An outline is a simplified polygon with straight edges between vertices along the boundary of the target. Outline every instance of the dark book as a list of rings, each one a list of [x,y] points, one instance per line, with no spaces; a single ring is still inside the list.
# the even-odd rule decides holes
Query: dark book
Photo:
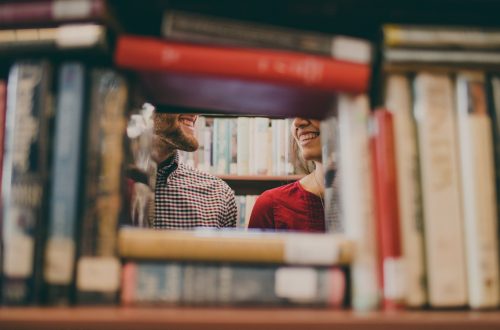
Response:
[[[337,59],[367,64],[371,63],[372,51],[370,42],[361,39],[339,35],[333,35],[263,24],[259,23],[203,15],[194,13],[173,10],[165,12],[162,24],[162,34],[165,38],[191,42],[224,45],[288,50],[313,54],[330,56]]]
[[[0,190],[1,188],[2,173],[1,170],[3,166],[4,142],[5,123],[6,103],[6,91],[7,85],[5,80],[0,80]],[[3,269],[3,227],[2,218],[0,215],[0,301],[1,303],[2,291],[2,285],[1,285]]]
[[[287,306],[308,306],[341,307],[345,299],[346,287],[346,278],[343,269],[338,267],[316,267],[273,265],[254,265],[223,263],[183,263],[164,261],[166,262],[129,262],[124,267],[121,300],[124,305],[220,305],[233,306],[244,305]]]
[[[51,82],[52,68],[47,61],[24,61],[15,63],[10,71],[7,90],[7,109],[5,131],[5,142],[2,187],[4,260],[3,294],[3,303],[7,305],[26,305],[39,302],[41,296],[44,235],[46,226],[50,156],[51,135],[50,128],[53,111],[51,103]]]
[[[76,239],[78,220],[81,213],[80,203],[81,179],[81,155],[83,151],[83,132],[85,128],[86,92],[86,69],[83,64],[75,62],[61,64],[58,80],[57,113],[55,121],[55,131],[52,163],[54,176],[51,181],[51,190],[44,268],[45,297],[48,304],[68,305],[72,301],[71,290],[74,280],[74,269],[76,254]]]
[[[128,107],[128,87],[126,81],[121,76],[111,69],[96,69],[91,72],[90,82],[91,86],[90,107],[88,114],[88,128],[86,134],[86,144],[83,167],[84,175],[84,190],[82,200],[83,216],[80,229],[79,255],[77,265],[76,292],[77,304],[97,304],[116,303],[119,286],[121,265],[117,255],[117,232],[120,219],[122,204],[122,182],[124,159],[124,141],[126,126],[126,111]]]

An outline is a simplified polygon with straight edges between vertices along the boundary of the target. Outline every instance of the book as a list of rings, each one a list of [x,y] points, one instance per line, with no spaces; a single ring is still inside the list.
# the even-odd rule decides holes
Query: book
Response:
[[[48,180],[50,172],[50,160],[51,133],[49,129],[53,114],[51,89],[52,67],[46,60],[18,61],[10,68],[7,90],[7,105],[5,127],[5,138],[2,179],[3,261],[2,301],[6,305],[27,305],[41,302],[42,292],[43,248],[45,240],[45,233],[48,208]]]
[[[109,33],[105,26],[92,23],[87,23],[83,24],[68,24],[55,27],[14,29],[0,30],[0,51],[2,57],[11,57],[24,55],[27,53],[32,53],[41,55],[50,53],[53,54],[59,51],[73,52],[90,50],[105,54],[110,52]]]
[[[412,99],[410,82],[409,78],[402,74],[390,74],[386,77],[385,90],[385,107],[393,114],[394,120],[395,150],[397,166],[398,201],[401,234],[402,250],[405,266],[405,284],[406,288],[405,299],[405,305],[412,307],[419,307],[424,305],[427,301],[426,274],[424,259],[424,246],[422,204],[420,181],[419,155],[417,148],[417,140],[415,122],[412,111]]]
[[[456,96],[458,127],[458,135],[460,154],[460,165],[462,184],[462,200],[466,256],[469,306],[473,308],[496,308],[500,302],[499,280],[500,282],[498,251],[498,219],[496,205],[496,195],[494,179],[494,169],[492,131],[492,123],[488,114],[484,75],[480,72],[462,72],[457,75],[456,88]]]
[[[373,159],[372,164],[374,183],[375,214],[378,249],[378,262],[379,280],[383,289],[383,306],[387,309],[400,308],[404,298],[405,290],[404,263],[401,250],[400,222],[398,204],[397,175],[397,168],[394,142],[395,142],[393,119],[392,113],[380,107],[373,112],[370,124],[370,139],[371,151]]]
[[[84,192],[81,200],[83,211],[81,223],[76,276],[76,300],[78,304],[101,304],[116,303],[119,289],[121,264],[118,258],[117,241],[117,234],[122,205],[122,184],[124,152],[123,147],[125,139],[126,123],[126,115],[128,100],[128,86],[126,81],[121,75],[110,69],[96,69],[91,72],[90,108],[88,116],[88,128],[86,135],[83,169],[84,169]]]
[[[240,79],[231,79],[201,75],[183,75],[172,72],[166,73],[158,72],[142,71],[137,73],[137,79],[144,88],[145,96],[160,109],[164,106],[178,106],[186,109],[192,113],[200,112],[200,108],[206,113],[252,115],[285,117],[292,116],[306,116],[312,118],[321,118],[322,114],[331,108],[335,98],[332,93],[308,89]]]
[[[2,173],[4,150],[4,143],[5,123],[6,107],[6,103],[7,85],[5,80],[0,79],[0,191],[1,193],[2,181]],[[2,288],[1,281],[3,270],[3,228],[2,217],[0,217],[0,302],[2,295]]]
[[[430,307],[459,307],[467,304],[467,292],[465,255],[461,201],[461,188],[458,159],[458,142],[456,134],[456,120],[454,112],[454,94],[452,82],[448,75],[421,72],[416,75],[413,88],[415,92],[414,103],[414,115],[416,119],[418,142],[420,156],[426,260],[428,285],[428,296]]]
[[[482,27],[460,26],[442,26],[420,25],[388,24],[383,26],[383,36],[385,45],[391,47],[425,48],[458,49],[500,49],[500,30]]]
[[[61,0],[40,0],[32,1],[6,1],[0,4],[0,26],[4,27],[17,26],[43,26],[58,25],[62,23],[77,22],[88,22],[90,21],[109,24],[116,24],[106,0],[76,0],[71,1]]]
[[[61,65],[58,78],[57,107],[57,114],[55,122],[54,147],[52,163],[54,175],[51,179],[49,210],[47,225],[47,237],[44,251],[45,257],[43,269],[45,292],[45,300],[48,304],[69,305],[72,301],[71,290],[74,283],[74,269],[76,254],[77,229],[79,224],[80,207],[79,203],[82,184],[80,180],[81,176],[81,156],[83,149],[83,133],[85,125],[84,114],[86,107],[86,69],[83,64],[75,62],[68,62]]]
[[[121,228],[119,232],[119,249],[121,257],[131,259],[166,260],[215,261],[219,262],[226,261],[253,263],[278,263],[318,265],[348,264],[352,257],[352,242],[341,235],[308,233],[225,230],[201,229],[189,231],[160,231],[148,229],[128,228]]]
[[[250,126],[249,121],[253,119],[246,117],[238,117],[237,120],[237,175],[247,175],[250,173],[249,164],[250,151],[249,148],[250,145],[249,140],[253,138],[250,134]]]
[[[344,92],[361,93],[368,90],[370,75],[370,66],[366,64],[353,63],[322,57],[289,52],[248,48],[240,49],[227,47],[198,45],[171,41],[161,40],[154,38],[129,35],[125,35],[118,38],[114,59],[117,66],[126,69],[138,71],[148,71],[171,72],[182,74],[198,74],[219,77],[235,78],[281,84],[321,90],[329,92]]]
[[[362,39],[339,35],[331,35],[263,24],[219,17],[203,15],[195,13],[173,10],[169,10],[164,13],[162,24],[162,35],[169,39],[199,43],[260,48],[280,49],[329,56],[341,60],[367,64],[371,63],[372,53],[371,44],[367,41]]]
[[[340,197],[341,219],[346,237],[353,240],[356,245],[356,256],[351,265],[352,305],[355,310],[373,310],[379,307],[382,292],[379,283],[377,268],[377,250],[375,216],[373,190],[372,164],[370,156],[368,128],[368,117],[370,109],[368,97],[363,94],[356,96],[340,94],[338,102],[339,152],[338,161],[338,169]]]
[[[500,53],[497,51],[465,50],[443,49],[418,49],[396,48],[385,48],[383,51],[383,59],[388,64],[415,64],[438,65],[470,66],[493,67],[500,64]]]
[[[343,307],[346,291],[346,283],[345,272],[339,267],[316,267],[276,265],[254,265],[227,263],[215,263],[143,262],[127,262],[124,267],[123,274],[121,301],[123,305],[180,305],[265,306],[311,306],[337,308]]]

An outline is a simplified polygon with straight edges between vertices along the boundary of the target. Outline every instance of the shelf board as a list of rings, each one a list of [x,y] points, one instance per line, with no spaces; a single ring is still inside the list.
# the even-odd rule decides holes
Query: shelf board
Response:
[[[0,308],[0,329],[90,329],[94,330],[105,329],[118,329],[122,330],[133,329],[174,329],[178,330],[199,329],[237,330],[254,329],[309,329],[347,329],[351,330],[366,329],[374,330],[379,329],[403,329],[407,330],[420,329],[500,329],[500,311],[483,312],[463,311],[414,311],[357,313],[350,311],[335,311],[323,309],[225,308],[177,308],[173,307],[161,308],[90,307],[66,308]]]
[[[300,179],[305,175],[281,175],[279,176],[275,175],[271,176],[267,175],[216,175],[220,178],[225,181],[240,181],[244,182],[249,181],[262,181],[264,182],[269,181],[288,182],[292,182]]]

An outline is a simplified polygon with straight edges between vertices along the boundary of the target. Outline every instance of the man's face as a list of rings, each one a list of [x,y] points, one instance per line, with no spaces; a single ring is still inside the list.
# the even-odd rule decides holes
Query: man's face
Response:
[[[195,136],[195,123],[198,116],[190,114],[180,114],[160,113],[154,112],[154,129],[155,137],[165,145],[169,145],[174,148],[177,149],[190,152],[194,151],[198,149],[199,144]]]

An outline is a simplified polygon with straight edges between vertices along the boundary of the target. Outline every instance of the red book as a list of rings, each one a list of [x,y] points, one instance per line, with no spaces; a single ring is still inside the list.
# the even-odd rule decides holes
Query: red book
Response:
[[[53,0],[23,1],[23,2],[12,0],[9,2],[0,3],[0,26],[23,26],[36,24],[37,25],[53,25],[64,22],[73,22],[93,20],[100,21],[104,21],[108,19],[109,13],[105,0],[89,0],[67,1]]]
[[[370,69],[369,65],[336,60],[332,58],[292,52],[263,49],[243,48],[235,48],[216,46],[198,45],[169,41],[149,37],[131,36],[124,36],[119,38],[115,54],[115,61],[118,66],[131,70],[173,72],[183,74],[196,74],[219,77],[225,77],[289,85],[332,92],[339,92],[362,93],[368,90],[370,76]]]
[[[376,219],[378,242],[379,264],[379,277],[382,281],[384,301],[384,308],[389,309],[398,308],[404,299],[404,277],[402,257],[398,202],[397,177],[394,138],[393,115],[385,109],[377,109],[372,116],[372,135],[371,140],[374,180],[374,194],[376,209]]]

